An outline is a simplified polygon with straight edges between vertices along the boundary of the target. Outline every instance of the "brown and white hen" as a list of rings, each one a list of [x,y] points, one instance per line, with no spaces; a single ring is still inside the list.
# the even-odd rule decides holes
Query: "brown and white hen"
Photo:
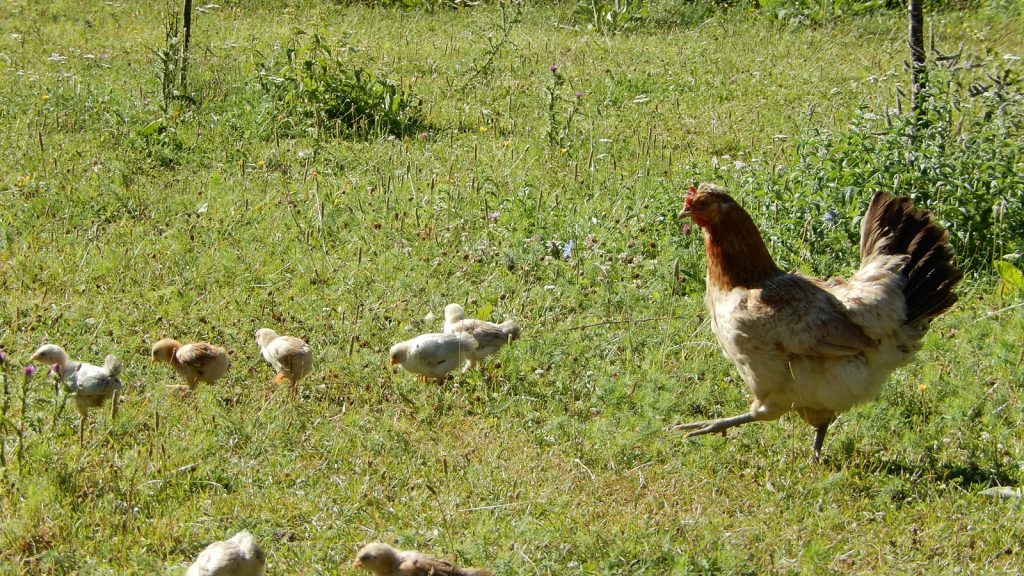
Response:
[[[720,187],[704,184],[688,191],[681,217],[690,217],[703,230],[708,264],[706,302],[714,335],[754,396],[748,412],[733,417],[685,424],[676,428],[693,430],[688,436],[707,434],[757,420],[774,420],[792,410],[816,429],[813,451],[818,458],[828,427],[840,413],[875,398],[892,371],[911,362],[931,321],[956,303],[954,289],[964,275],[954,264],[947,232],[925,211],[915,208],[910,199],[893,197],[881,191],[874,195],[861,224],[861,268],[848,280],[833,278],[826,281],[783,271],[776,265],[750,215]]]

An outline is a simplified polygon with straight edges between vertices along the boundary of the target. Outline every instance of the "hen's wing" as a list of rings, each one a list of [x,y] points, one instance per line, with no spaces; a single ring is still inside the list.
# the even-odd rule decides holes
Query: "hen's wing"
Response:
[[[746,314],[737,319],[736,325],[739,331],[752,338],[769,339],[776,342],[776,347],[789,354],[807,356],[840,357],[854,355],[877,346],[865,333],[862,327],[852,321],[844,305],[818,281],[789,273],[773,279],[759,290],[752,290],[748,297]]]

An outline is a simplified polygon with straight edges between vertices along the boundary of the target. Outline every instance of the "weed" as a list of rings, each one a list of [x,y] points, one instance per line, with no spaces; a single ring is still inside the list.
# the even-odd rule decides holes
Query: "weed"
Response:
[[[648,7],[648,0],[582,0],[576,5],[575,14],[579,20],[583,21],[590,27],[604,34],[612,34],[639,27],[649,14]]]
[[[401,137],[424,130],[426,123],[420,113],[418,100],[397,84],[385,78],[380,78],[366,68],[352,63],[343,57],[351,52],[346,48],[332,50],[322,35],[314,34],[305,46],[287,48],[270,61],[263,63],[258,77],[260,85],[268,96],[275,102],[277,116],[291,119],[294,126],[307,130],[319,139],[347,137],[370,137],[385,134]]]

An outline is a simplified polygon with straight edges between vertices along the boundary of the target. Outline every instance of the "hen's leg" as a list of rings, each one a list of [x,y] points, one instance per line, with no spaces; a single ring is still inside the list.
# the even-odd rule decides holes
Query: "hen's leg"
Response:
[[[686,435],[686,437],[697,436],[717,432],[723,432],[729,428],[755,421],[754,416],[749,412],[743,414],[727,418],[713,420],[694,422],[676,425],[673,429],[678,430],[693,430]]]
[[[826,422],[826,423],[816,426],[816,433],[813,445],[814,459],[816,461],[820,460],[821,450],[830,422]]]

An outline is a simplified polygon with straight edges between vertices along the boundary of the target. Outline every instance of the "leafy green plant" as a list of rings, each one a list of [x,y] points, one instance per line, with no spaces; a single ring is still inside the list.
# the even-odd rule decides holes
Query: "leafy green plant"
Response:
[[[647,0],[584,0],[577,4],[575,11],[577,18],[585,22],[592,28],[606,34],[621,32],[635,26],[646,18],[648,14]]]
[[[276,116],[289,119],[295,128],[308,129],[318,138],[341,137],[368,137],[385,134],[401,137],[421,130],[427,125],[420,112],[418,100],[395,82],[377,76],[368,69],[350,62],[343,56],[348,51],[342,50],[337,55],[320,34],[314,34],[308,44],[302,47],[285,49],[282,62],[277,58],[263,64],[259,74],[260,85],[278,108]]]
[[[1006,64],[990,58],[965,66],[950,63],[933,71],[918,115],[887,109],[875,114],[865,109],[846,131],[817,130],[797,145],[797,161],[790,171],[752,171],[749,185],[766,191],[761,209],[776,223],[777,241],[799,260],[813,252],[842,268],[855,259],[856,222],[873,191],[882,190],[912,197],[918,205],[934,211],[949,230],[961,265],[970,270],[984,269],[1000,255],[1024,252],[1024,104],[1020,76],[1013,63]],[[804,215],[798,222],[777,218],[787,212]]]
[[[993,267],[999,275],[1004,285],[1017,292],[1024,293],[1024,273],[1010,262],[1003,260],[997,260],[993,262]]]

